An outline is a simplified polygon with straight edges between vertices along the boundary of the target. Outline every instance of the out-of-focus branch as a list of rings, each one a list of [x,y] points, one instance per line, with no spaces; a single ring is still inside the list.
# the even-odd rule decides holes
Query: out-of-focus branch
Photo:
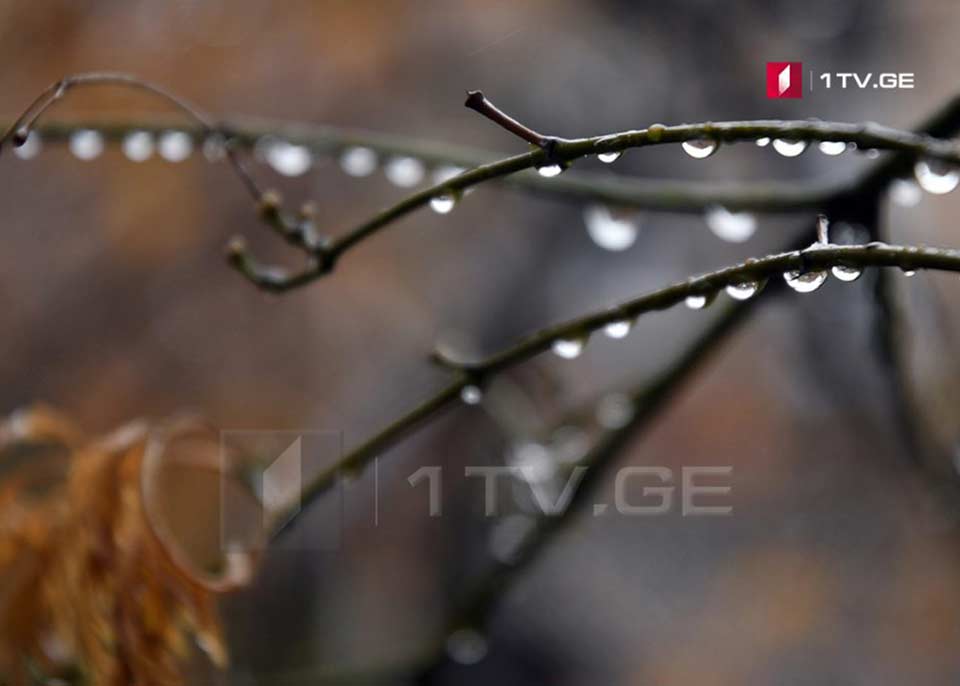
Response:
[[[627,393],[634,412],[628,421],[618,428],[606,429],[588,452],[574,464],[565,465],[559,479],[566,479],[576,468],[586,468],[565,509],[557,515],[541,515],[535,526],[526,533],[507,560],[496,560],[459,604],[447,628],[448,636],[459,630],[483,631],[517,580],[528,571],[543,549],[581,514],[591,492],[606,476],[625,446],[662,412],[683,383],[694,375],[708,359],[710,353],[716,353],[730,334],[744,321],[761,298],[756,298],[728,306],[680,355],[676,360],[650,380],[645,381]],[[430,683],[432,675],[449,661],[442,641],[434,651],[434,658],[424,666],[418,667],[418,683]]]
[[[125,73],[105,72],[89,72],[69,76],[51,84],[40,93],[0,136],[0,150],[8,141],[18,147],[26,142],[28,135],[37,125],[42,115],[70,92],[79,88],[102,86],[116,86],[144,92],[159,97],[188,117],[205,136],[223,133],[211,116],[187,100],[159,85]],[[243,162],[227,144],[225,150],[231,165],[253,199],[259,200],[264,192],[255,181]]]

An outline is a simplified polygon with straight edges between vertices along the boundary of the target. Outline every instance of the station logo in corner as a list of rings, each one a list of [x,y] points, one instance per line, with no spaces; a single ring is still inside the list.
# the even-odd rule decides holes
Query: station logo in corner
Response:
[[[801,62],[766,62],[766,87],[767,97],[771,99],[792,98],[802,98],[803,90],[802,78],[803,71]]]

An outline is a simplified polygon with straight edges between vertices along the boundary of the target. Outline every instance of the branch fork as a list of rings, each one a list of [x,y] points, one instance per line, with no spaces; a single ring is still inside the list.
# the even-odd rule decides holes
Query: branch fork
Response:
[[[475,111],[509,132],[544,151],[546,164],[564,163],[557,155],[558,146],[566,140],[559,137],[549,136],[539,133],[510,116],[497,107],[479,90],[467,91],[466,107]]]

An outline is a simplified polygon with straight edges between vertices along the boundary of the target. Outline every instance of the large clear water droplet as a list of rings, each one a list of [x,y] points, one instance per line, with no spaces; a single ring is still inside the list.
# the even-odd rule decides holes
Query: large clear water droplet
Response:
[[[862,275],[862,268],[843,265],[835,265],[831,270],[832,275],[839,280],[845,282],[852,282],[857,280]]]
[[[828,275],[826,271],[818,271],[805,272],[791,271],[784,273],[784,278],[789,287],[795,291],[801,293],[809,293],[818,289],[826,280]]]
[[[340,157],[339,162],[342,170],[349,175],[357,178],[369,176],[376,170],[378,163],[377,155],[372,149],[365,147],[352,147],[344,150]]]
[[[98,131],[87,129],[75,131],[70,137],[69,142],[69,148],[72,154],[79,159],[87,161],[97,158],[104,151],[104,140],[102,135]]]
[[[632,328],[632,320],[621,320],[619,321],[611,322],[604,327],[604,332],[607,337],[614,339],[621,339],[627,336],[630,332]]]
[[[488,652],[488,642],[480,633],[471,629],[460,629],[450,634],[446,642],[447,653],[451,660],[461,665],[471,665],[481,662]]]
[[[430,206],[433,211],[441,215],[450,213],[454,207],[456,203],[454,196],[450,195],[439,195],[430,199]]]
[[[193,148],[193,143],[191,138],[187,133],[180,131],[169,131],[161,135],[158,142],[158,150],[161,157],[170,162],[181,162],[189,157]]]
[[[695,159],[704,159],[712,155],[717,150],[718,146],[716,140],[706,139],[699,139],[695,140],[690,140],[682,142],[682,148],[687,154]]]
[[[612,163],[618,160],[622,155],[622,151],[613,151],[611,152],[601,153],[597,155],[598,160],[606,164]]]
[[[919,185],[914,181],[907,179],[895,179],[890,187],[890,193],[892,201],[896,204],[902,207],[913,207],[917,205],[922,198],[922,191]]]
[[[847,147],[846,143],[841,141],[823,141],[819,143],[818,147],[821,152],[826,155],[833,156],[839,155],[846,151]]]
[[[574,339],[559,339],[553,342],[552,347],[552,351],[558,356],[565,359],[573,359],[579,357],[585,348],[586,340],[583,338],[578,338]]]
[[[313,162],[310,150],[304,146],[292,144],[285,141],[277,141],[269,145],[265,153],[266,161],[276,172],[284,176],[292,177],[301,176],[309,170]]]
[[[723,240],[734,243],[746,242],[756,232],[756,219],[753,214],[746,212],[731,212],[720,206],[715,206],[708,209],[705,216],[706,224],[715,235]]]
[[[147,160],[153,155],[154,149],[154,143],[152,135],[146,131],[135,131],[125,135],[122,145],[122,150],[125,156],[130,160],[134,162],[142,162]]]
[[[564,166],[557,164],[540,166],[536,168],[538,174],[543,177],[548,178],[556,177],[564,171]]]
[[[395,185],[402,188],[408,188],[416,185],[423,179],[425,172],[423,163],[418,159],[411,157],[396,157],[389,160],[386,164],[384,170],[386,176],[389,181]]]
[[[600,205],[588,206],[584,211],[584,220],[589,236],[601,248],[612,251],[622,251],[628,249],[635,243],[638,232],[638,227],[633,221],[615,218],[607,207]]]
[[[700,310],[706,308],[715,299],[716,293],[710,293],[708,294],[695,294],[687,296],[684,301],[686,307],[692,310]]]
[[[954,190],[960,181],[960,173],[954,168],[939,162],[921,160],[915,164],[915,176],[920,187],[932,194],[945,194]]]
[[[765,147],[769,145],[770,141],[770,137],[763,137],[756,139],[755,143],[759,147]]]
[[[482,401],[483,397],[482,389],[475,385],[468,385],[463,387],[460,394],[461,399],[465,404],[472,405],[477,405]]]
[[[917,270],[908,268],[904,268],[900,271],[902,271],[903,275],[907,277],[911,277],[915,275]]]
[[[798,156],[804,152],[809,144],[805,141],[798,141],[783,139],[775,139],[772,143],[774,149],[782,156],[791,158]]]
[[[731,298],[742,301],[747,300],[758,292],[760,286],[759,282],[753,281],[742,281],[744,282],[733,283],[726,286],[725,291]]]
[[[42,147],[41,137],[36,131],[31,130],[22,144],[13,148],[13,153],[18,159],[27,160],[34,158],[40,151]]]

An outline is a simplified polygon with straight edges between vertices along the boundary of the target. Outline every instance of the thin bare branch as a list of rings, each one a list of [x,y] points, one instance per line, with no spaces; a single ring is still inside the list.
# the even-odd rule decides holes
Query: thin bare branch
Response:
[[[931,269],[960,271],[960,250],[895,246],[877,242],[865,245],[814,245],[807,249],[776,254],[746,262],[672,285],[623,304],[546,328],[523,339],[504,351],[478,362],[461,362],[445,359],[444,364],[481,380],[532,356],[550,349],[555,342],[585,340],[593,333],[614,322],[629,322],[648,312],[666,309],[684,301],[691,296],[712,296],[728,287],[746,284],[763,284],[766,279],[790,272],[804,273],[829,270],[836,266],[858,269],[869,267],[898,267],[904,270]]]
[[[622,427],[605,430],[587,453],[574,464],[563,465],[559,479],[563,483],[576,468],[587,468],[565,509],[557,515],[541,515],[536,524],[521,540],[508,560],[496,560],[458,604],[452,618],[447,624],[447,635],[462,629],[483,631],[515,583],[526,573],[543,550],[582,512],[591,492],[606,476],[627,443],[634,438],[662,412],[683,383],[692,377],[708,359],[710,353],[716,353],[728,337],[747,317],[762,298],[758,297],[728,306],[675,360],[652,379],[646,380],[625,392],[635,412]],[[444,642],[440,641],[433,658],[418,675],[416,683],[430,683],[430,678],[447,660]]]
[[[231,265],[258,287],[280,292],[299,287],[330,272],[342,256],[357,245],[439,196],[457,195],[478,184],[516,174],[526,169],[551,165],[565,166],[575,160],[590,155],[619,152],[632,148],[691,141],[706,141],[716,144],[771,138],[804,142],[825,141],[854,144],[860,148],[895,151],[913,158],[926,158],[960,165],[960,152],[954,143],[927,135],[897,130],[871,123],[849,124],[815,121],[745,121],[666,126],[656,124],[644,129],[586,138],[570,139],[540,135],[492,105],[480,92],[470,93],[466,105],[536,146],[537,150],[486,164],[414,194],[347,231],[328,243],[312,245],[297,239],[298,229],[282,211],[271,215],[274,227],[279,226],[285,237],[313,258],[309,267],[290,276],[267,277],[251,268],[253,263],[232,253]],[[48,87],[8,129],[0,143],[15,135],[19,141],[25,140],[24,130],[34,125],[41,114],[71,88],[80,85],[114,84],[145,90],[167,99],[195,120],[205,133],[227,133],[232,141],[238,133],[214,125],[212,119],[189,103],[158,86],[125,74],[91,73],[69,77]],[[841,184],[825,194],[822,188],[784,193],[782,197],[770,192],[777,189],[759,189],[725,204],[732,210],[754,205],[756,210],[771,211],[828,210],[831,202],[856,186]],[[260,202],[265,195],[228,145],[229,158],[250,193]],[[672,196],[670,188],[659,188],[664,206],[689,204],[690,197]],[[576,179],[557,187],[570,195],[587,190]],[[607,195],[629,195],[629,189],[606,186]],[[714,197],[699,199],[699,204],[724,204],[714,191]]]
[[[260,205],[268,201],[270,194],[258,184],[244,162],[237,153],[230,131],[225,127],[217,124],[214,118],[187,100],[159,85],[128,74],[109,72],[91,72],[72,75],[51,84],[36,97],[8,127],[0,138],[0,150],[9,139],[15,146],[22,145],[45,113],[71,91],[81,87],[116,86],[145,92],[158,97],[173,106],[190,119],[204,136],[219,135],[224,138],[224,150],[231,167],[251,197]],[[297,224],[284,226],[285,216],[281,211],[270,214],[260,213],[270,225],[281,228],[288,236],[297,236]],[[269,278],[255,283],[270,283]],[[296,281],[283,278],[283,283]],[[231,260],[230,264],[237,265],[237,260]],[[249,277],[248,272],[240,271]]]
[[[838,182],[804,181],[786,183],[768,182],[706,182],[634,178],[615,174],[572,171],[548,179],[529,170],[496,178],[497,182],[509,189],[535,193],[569,202],[598,202],[629,208],[680,213],[701,213],[709,207],[720,205],[732,211],[752,211],[774,213],[790,213],[823,210],[838,188]],[[383,157],[410,156],[436,167],[473,168],[507,158],[509,154],[370,131],[241,118],[220,125],[229,132],[234,146],[250,149],[261,139],[271,137],[304,147],[315,155],[338,155],[353,148],[367,148]],[[97,129],[109,142],[119,142],[131,133],[142,131],[157,135],[174,128],[191,136],[196,144],[203,141],[205,130],[195,126],[185,127],[163,119],[138,120],[127,122],[94,120],[73,122],[49,121],[39,123],[35,129],[45,141],[63,142],[76,130]]]
[[[541,148],[546,148],[557,139],[542,135],[522,124],[502,111],[486,98],[481,91],[468,91],[465,106],[477,112],[511,133],[531,144]]]
[[[752,283],[762,286],[766,279],[794,271],[802,273],[830,269],[836,266],[859,269],[870,267],[897,267],[904,270],[930,269],[960,272],[960,251],[936,248],[921,248],[872,243],[865,245],[814,245],[806,249],[786,252],[748,261],[665,287],[615,307],[605,309],[543,329],[526,337],[502,351],[480,361],[464,362],[437,355],[437,361],[456,373],[451,383],[352,451],[307,486],[301,504],[303,510],[335,483],[338,474],[345,472],[353,474],[360,472],[379,454],[457,400],[465,387],[487,383],[492,376],[549,350],[558,341],[585,341],[590,334],[614,322],[631,321],[646,313],[666,309],[684,301],[691,296],[712,296],[730,286]],[[292,521],[292,515],[278,517],[279,521]]]

